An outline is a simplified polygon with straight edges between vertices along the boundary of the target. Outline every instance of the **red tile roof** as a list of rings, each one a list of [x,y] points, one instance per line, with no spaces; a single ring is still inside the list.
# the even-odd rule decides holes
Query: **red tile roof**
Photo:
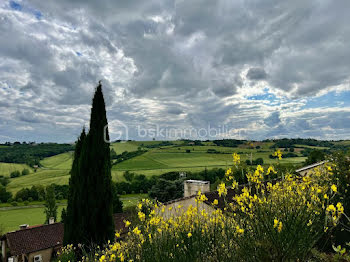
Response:
[[[1,237],[1,241],[7,239],[7,244],[8,244],[11,255],[15,256],[23,254],[26,254],[45,249],[52,248],[56,248],[61,246],[63,241],[64,231],[64,227],[63,223],[53,223],[55,224],[33,226],[23,229],[12,232],[7,233]],[[125,234],[128,230],[125,226],[124,220],[127,220],[128,215],[124,213],[114,214],[115,230]]]
[[[64,227],[62,223],[54,223],[54,224],[32,227],[8,233],[4,236],[6,236],[7,241],[11,254],[15,256],[17,255],[26,254],[37,251],[45,249],[62,245],[64,231]]]

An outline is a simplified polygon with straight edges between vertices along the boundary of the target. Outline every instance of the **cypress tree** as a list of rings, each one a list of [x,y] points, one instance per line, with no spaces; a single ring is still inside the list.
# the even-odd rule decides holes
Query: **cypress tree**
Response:
[[[76,143],[75,148],[74,157],[71,170],[70,172],[71,176],[69,180],[69,189],[68,202],[65,219],[64,220],[64,245],[71,244],[78,244],[83,236],[84,232],[81,226],[81,209],[82,185],[82,181],[83,177],[79,169],[79,161],[83,143],[86,137],[85,128],[81,131],[81,134]]]
[[[55,190],[53,185],[46,187],[45,211],[44,209],[44,212],[46,216],[45,224],[48,224],[50,218],[54,218],[54,221],[58,220],[57,219],[57,211],[58,205],[57,207],[56,201]]]
[[[109,240],[113,240],[114,235],[113,204],[110,152],[108,140],[109,140],[108,125],[104,99],[100,82],[96,89],[92,103],[90,126],[88,134],[84,137],[84,130],[77,144],[74,160],[71,171],[70,190],[67,212],[64,243],[92,245],[103,245]]]

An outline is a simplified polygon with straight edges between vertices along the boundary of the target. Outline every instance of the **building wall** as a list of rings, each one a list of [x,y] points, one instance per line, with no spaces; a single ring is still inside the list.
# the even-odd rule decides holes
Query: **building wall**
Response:
[[[48,248],[50,249],[46,249],[39,251],[31,253],[28,256],[28,262],[33,262],[36,255],[41,255],[42,257],[42,261],[45,262],[50,262],[53,254],[53,248]]]
[[[195,197],[191,197],[193,198],[188,198],[183,200],[179,200],[173,203],[168,204],[164,206],[164,212],[161,212],[161,208],[159,209],[160,215],[164,217],[163,218],[167,219],[174,215],[180,213],[178,212],[183,212],[187,210],[190,206],[195,207],[199,206],[198,207],[199,211],[203,210],[204,209],[210,214],[214,209],[214,208],[204,203],[203,202],[199,204],[195,201]]]
[[[195,195],[200,191],[203,193],[211,191],[210,190],[210,183],[191,182],[185,181],[184,184],[184,197],[188,197],[194,195]]]

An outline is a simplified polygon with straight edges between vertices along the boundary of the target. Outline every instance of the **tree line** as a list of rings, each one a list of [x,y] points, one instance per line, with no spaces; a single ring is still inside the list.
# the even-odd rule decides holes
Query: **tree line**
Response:
[[[0,147],[0,162],[11,163],[22,163],[27,164],[32,167],[36,165],[40,166],[40,160],[46,157],[54,156],[55,155],[74,150],[74,146],[70,144],[45,143],[36,144],[30,143],[20,143],[18,142],[13,144],[5,143],[4,146]]]

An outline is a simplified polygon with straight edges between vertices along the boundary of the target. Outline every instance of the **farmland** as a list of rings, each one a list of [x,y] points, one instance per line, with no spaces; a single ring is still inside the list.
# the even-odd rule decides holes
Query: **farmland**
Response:
[[[23,206],[13,207],[6,204],[7,206],[4,206],[5,204],[1,204],[0,209],[0,229],[2,232],[6,232],[18,229],[21,224],[37,225],[44,223],[45,217],[43,203],[38,202],[36,203],[30,203],[35,205],[34,207],[28,206],[29,207]],[[136,205],[140,199],[147,197],[147,194],[136,194],[132,195],[124,195],[120,197],[120,198],[123,203],[124,209]],[[60,202],[57,213],[59,222],[61,219],[61,213],[63,208],[66,207],[66,200]]]
[[[22,171],[23,169],[27,169],[32,171],[30,167],[29,166],[25,164],[9,163],[0,163],[0,175],[7,176],[9,176],[11,172],[16,171]]]
[[[272,142],[257,142],[249,144],[245,143],[236,147],[228,147],[218,146],[211,142],[203,142],[202,145],[183,145],[183,141],[173,141],[171,145],[159,146],[162,141],[129,141],[110,144],[118,155],[125,151],[131,152],[140,149],[148,151],[143,154],[121,162],[112,166],[112,176],[114,181],[124,181],[123,172],[130,171],[139,174],[143,174],[147,176],[158,175],[172,171],[197,171],[219,167],[225,168],[231,165],[233,152],[240,154],[242,160],[262,158],[265,164],[276,162],[268,156],[273,153],[274,149],[271,149]],[[44,158],[40,163],[42,167],[38,169],[35,173],[31,170],[29,175],[12,179],[8,186],[8,190],[14,193],[23,188],[38,184],[46,186],[53,183],[61,185],[69,183],[69,172],[72,164],[73,152],[67,152],[55,156]],[[281,160],[281,164],[292,164],[299,167],[305,159],[300,152],[302,149],[311,147],[304,145],[298,145],[295,151],[298,157],[285,158]],[[21,170],[29,166],[22,164],[0,163],[1,174],[8,174],[13,170]],[[326,149],[323,147],[317,149]],[[210,151],[215,153],[208,153]]]

